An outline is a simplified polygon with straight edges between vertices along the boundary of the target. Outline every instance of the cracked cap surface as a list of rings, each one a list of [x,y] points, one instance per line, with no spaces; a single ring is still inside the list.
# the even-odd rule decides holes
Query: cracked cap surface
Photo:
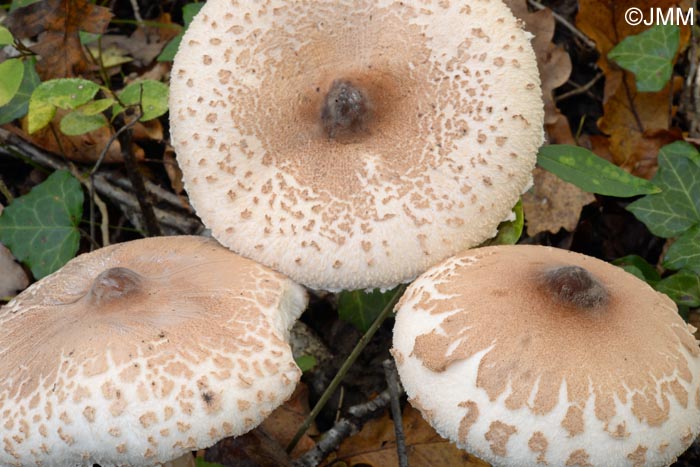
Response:
[[[679,317],[675,303],[626,271],[594,258],[555,248],[519,245],[480,248],[454,256],[426,272],[409,287],[397,308],[393,350],[402,382],[412,402],[441,435],[497,466],[555,465],[560,466],[667,466],[692,443],[700,430],[700,352],[691,327]]]
[[[199,237],[158,237],[118,244],[76,257],[57,272],[37,282],[0,310],[0,464],[9,466],[124,465],[149,465],[170,460],[188,451],[212,445],[221,438],[241,434],[256,426],[292,393],[300,374],[287,343],[289,328],[306,307],[305,290],[277,272],[239,256],[210,239]]]

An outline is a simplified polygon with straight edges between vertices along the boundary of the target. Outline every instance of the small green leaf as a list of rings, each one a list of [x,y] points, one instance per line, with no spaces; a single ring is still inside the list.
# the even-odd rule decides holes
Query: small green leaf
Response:
[[[203,1],[196,3],[190,3],[183,6],[183,20],[185,29],[190,25],[193,19],[199,12],[204,5]]]
[[[31,98],[49,103],[56,107],[64,109],[74,109],[90,101],[95,95],[99,89],[99,85],[89,80],[78,78],[61,78],[44,82],[36,88]]]
[[[85,115],[95,115],[103,112],[115,103],[115,100],[111,98],[102,98],[87,103],[79,107],[77,110]]]
[[[637,255],[627,255],[629,256],[622,257],[612,261],[612,264],[619,266],[650,284],[653,284],[657,282],[661,279],[657,270],[643,258]]]
[[[30,97],[27,122],[28,126],[28,130],[30,134],[42,129],[50,123],[54,116],[56,111],[56,107],[44,101],[38,100],[32,100]]]
[[[296,359],[296,365],[300,368],[302,372],[306,372],[310,370],[316,366],[317,362],[315,357],[311,355],[303,355]]]
[[[207,462],[199,457],[195,459],[195,463],[196,467],[224,467],[223,465],[216,463]]]
[[[666,268],[675,270],[684,269],[688,269],[696,272],[700,275],[700,225],[696,225],[683,233],[671,246],[666,254],[662,265]]]
[[[389,290],[385,292],[376,289],[370,292],[359,290],[341,292],[338,297],[338,311],[340,319],[352,324],[358,329],[363,332],[367,331],[371,325],[387,304],[391,301],[396,289]]]
[[[486,241],[482,246],[499,245],[512,245],[517,243],[521,236],[524,224],[524,219],[522,201],[518,200],[512,211],[515,216],[515,220],[501,222],[498,227],[498,232],[495,237]]]
[[[13,44],[14,40],[12,33],[5,27],[0,25],[0,46],[3,46]]]
[[[23,79],[25,69],[21,59],[14,58],[0,62],[0,106],[3,106],[7,104],[12,100],[19,90]]]
[[[696,307],[700,306],[700,276],[693,272],[684,270],[674,274],[662,280],[655,285],[655,289],[662,293],[666,294],[678,304],[692,307]]]
[[[81,31],[78,31],[80,43],[83,45],[86,45],[91,43],[99,39],[102,34],[89,32],[80,30]]]
[[[565,181],[573,184],[585,191],[609,196],[628,197],[643,194],[656,193],[661,190],[647,180],[636,177],[584,148],[571,145],[548,145],[540,148],[537,158],[538,164],[543,168],[555,174]]]
[[[666,238],[680,235],[692,226],[700,222],[700,155],[696,149],[686,142],[678,141],[662,147],[658,156],[658,170],[652,181],[664,191],[660,193],[646,196],[628,205],[627,209],[646,225],[653,234]]]
[[[79,182],[68,171],[57,171],[52,174],[42,183],[33,188],[30,193],[15,199],[10,205],[5,208],[0,218],[0,242],[4,243],[18,259],[29,266],[35,278],[39,279],[57,270],[73,257],[77,251],[80,237],[77,227],[82,215],[83,193]]]
[[[74,109],[90,101],[95,95],[99,89],[98,85],[91,81],[79,78],[62,78],[47,81],[40,84],[32,93],[29,104],[28,121],[28,127],[29,133],[33,133],[49,124],[55,114],[56,108],[69,109]]]
[[[79,135],[93,131],[107,125],[107,118],[102,114],[88,115],[78,110],[66,114],[60,121],[60,131],[66,135],[72,136]]]
[[[159,117],[168,111],[168,86],[158,81],[152,80],[144,80],[132,83],[125,87],[119,95],[121,102],[125,105],[129,106],[141,104],[143,114],[140,120],[147,121]],[[115,114],[124,110],[119,106],[115,104]]]
[[[626,37],[609,52],[608,58],[614,61],[622,67],[635,75],[637,89],[641,92],[657,92],[664,88],[672,75],[673,65],[672,61],[679,46],[680,38],[680,28],[675,25],[664,25],[658,24],[639,34]]]
[[[183,33],[180,33],[168,42],[156,59],[158,62],[162,62],[173,61],[181,42],[183,37]]]
[[[645,278],[641,270],[635,266],[629,265],[622,265],[624,266],[620,266],[623,270],[646,282]]]
[[[33,91],[40,83],[40,79],[35,69],[35,62],[34,58],[24,59],[24,75],[22,83],[18,91],[10,102],[4,106],[0,107],[0,126],[22,117],[27,114],[30,97]]]
[[[157,58],[157,61],[161,62],[168,61],[172,61],[178,49],[185,31],[186,31],[193,18],[200,10],[203,7],[204,3],[191,3],[185,5],[183,8],[183,18],[184,26],[183,31],[172,39],[164,48]]]

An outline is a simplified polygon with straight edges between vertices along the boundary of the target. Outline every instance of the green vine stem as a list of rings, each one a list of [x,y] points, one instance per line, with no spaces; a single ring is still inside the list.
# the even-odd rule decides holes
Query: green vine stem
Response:
[[[350,369],[365,347],[370,341],[385,319],[389,316],[398,300],[404,292],[406,285],[402,284],[395,291],[391,299],[386,305],[363,336],[360,339],[342,365],[333,379],[294,436],[286,448],[287,453],[291,453],[303,435],[311,425]]]

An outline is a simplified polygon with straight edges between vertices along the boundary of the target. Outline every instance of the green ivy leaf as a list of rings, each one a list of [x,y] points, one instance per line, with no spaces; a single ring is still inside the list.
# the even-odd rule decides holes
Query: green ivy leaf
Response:
[[[40,79],[35,69],[35,58],[23,60],[24,72],[22,82],[18,91],[10,102],[0,108],[0,125],[5,124],[22,117],[27,114],[30,97],[33,91],[40,83]]]
[[[30,98],[28,117],[28,133],[33,133],[49,124],[55,114],[56,108],[69,109],[74,109],[90,101],[95,95],[99,89],[98,85],[91,81],[79,78],[63,78],[46,81],[40,84],[33,92]]]
[[[518,200],[512,211],[515,215],[515,219],[512,221],[505,221],[500,223],[498,227],[498,233],[495,237],[486,241],[482,246],[499,245],[512,245],[517,243],[521,236],[524,224],[524,219],[522,201]]]
[[[341,292],[338,297],[338,311],[340,319],[350,323],[363,332],[367,331],[371,325],[387,304],[391,301],[396,289],[389,290],[385,292],[376,289],[370,292],[366,292],[362,290],[346,291]]]
[[[663,279],[655,285],[656,290],[667,295],[678,304],[692,307],[696,307],[700,306],[700,276],[692,271],[687,271],[683,270],[668,277]]]
[[[178,49],[185,31],[186,31],[193,18],[200,10],[203,7],[204,3],[191,3],[185,5],[183,8],[183,17],[184,27],[181,33],[174,37],[164,48],[157,58],[157,61],[161,62],[168,61],[172,61]]]
[[[317,362],[315,357],[311,355],[303,355],[295,360],[297,365],[301,370],[302,372],[306,372],[310,370],[316,366]]]
[[[0,26],[0,46],[3,46],[13,44],[14,40],[12,33],[5,27],[4,26]]]
[[[25,69],[21,59],[14,58],[0,62],[0,106],[4,106],[10,102],[18,92],[23,79]]]
[[[658,170],[652,181],[664,191],[660,193],[646,196],[630,204],[627,209],[646,225],[653,234],[666,238],[681,234],[694,225],[700,222],[700,154],[689,143],[678,141],[661,148],[658,158]]]
[[[675,25],[659,25],[654,26],[639,34],[626,37],[608,53],[608,58],[614,61],[623,68],[635,74],[637,89],[641,92],[657,92],[664,88],[672,75],[673,65],[672,61],[679,46],[680,38],[680,28]]]
[[[671,245],[666,254],[662,265],[666,268],[675,270],[684,269],[688,269],[700,274],[700,225],[696,225],[684,233]]]
[[[35,278],[39,279],[57,270],[73,257],[77,251],[80,237],[77,227],[82,215],[83,193],[79,182],[68,171],[56,171],[43,182],[32,189],[30,193],[15,199],[3,212],[0,218],[0,242],[4,243],[18,259],[29,266]]]
[[[585,191],[609,196],[624,197],[660,192],[659,188],[648,181],[634,176],[611,163],[599,157],[587,149],[571,145],[548,145],[540,148],[537,158],[538,164],[543,168],[553,173],[565,181],[573,184]]]
[[[73,111],[62,118],[60,122],[60,131],[66,135],[72,136],[84,134],[98,129],[108,124],[106,117],[101,114],[91,115],[87,115],[79,111]]]
[[[120,101],[125,105],[129,106],[141,104],[143,114],[140,120],[147,121],[158,117],[164,114],[168,111],[168,101],[169,89],[167,85],[158,81],[152,80],[145,80],[132,83],[125,87],[119,95]],[[115,114],[124,110],[121,106],[115,104]]]
[[[652,285],[660,280],[661,278],[657,270],[643,258],[637,255],[628,255],[612,261],[612,264],[622,267],[622,268],[648,283]]]

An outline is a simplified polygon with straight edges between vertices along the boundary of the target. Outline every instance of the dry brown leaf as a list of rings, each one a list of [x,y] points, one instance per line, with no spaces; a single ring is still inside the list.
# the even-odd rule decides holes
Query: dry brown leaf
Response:
[[[538,167],[533,173],[534,181],[534,186],[522,196],[522,201],[526,223],[527,234],[531,236],[544,231],[556,233],[562,228],[571,232],[576,227],[582,207],[596,200],[594,196],[569,183],[565,182],[555,175]]]
[[[670,129],[671,118],[675,110],[671,105],[671,94],[678,90],[678,81],[669,83],[662,91],[651,93],[637,93],[633,74],[622,70],[614,63],[607,59],[607,55],[614,46],[627,36],[642,32],[647,26],[630,26],[624,19],[625,12],[628,8],[641,6],[637,0],[580,0],[576,25],[595,42],[600,55],[597,63],[606,76],[604,95],[604,114],[598,122],[599,129],[610,136],[609,149],[613,162],[637,175],[648,177],[653,175],[660,140],[654,135]],[[672,8],[677,6],[686,10],[690,7],[689,0],[651,0],[644,3],[644,8]],[[681,51],[689,41],[690,27],[681,27]]]
[[[151,64],[170,40],[182,31],[182,26],[172,23],[170,15],[164,12],[161,16],[153,20],[159,24],[159,26],[139,26],[129,37],[118,35],[108,35],[103,37],[102,42],[103,49],[113,45],[125,50],[134,59],[137,66],[147,66]],[[165,26],[172,25],[172,27]]]
[[[410,467],[430,467],[439,466],[462,467],[488,467],[488,464],[464,451],[457,448],[454,444],[439,436],[421,416],[417,410],[407,406],[403,414],[403,424],[406,440]],[[393,421],[385,414],[381,418],[368,421],[359,433],[345,440],[341,445],[331,463],[324,465],[339,466],[345,464],[349,467],[360,464],[376,467],[382,467],[398,465]]]
[[[287,446],[294,436],[297,430],[303,423],[310,411],[308,403],[308,389],[306,385],[300,383],[289,400],[270,414],[261,424],[261,428],[273,438],[282,446]],[[297,457],[314,447],[315,443],[309,436],[317,433],[314,425],[299,441],[291,454],[292,457]]]
[[[688,323],[696,328],[695,335],[696,339],[700,339],[700,309],[696,309],[694,310],[690,310],[688,316]]]
[[[15,260],[11,252],[4,246],[0,243],[0,299],[2,299],[13,296],[27,287],[29,282],[26,274],[22,268]],[[2,206],[0,206],[0,214],[2,211]]]
[[[309,412],[308,401],[308,389],[304,384],[300,383],[289,400],[275,410],[255,429],[239,437],[223,439],[215,445],[207,449],[204,456],[206,460],[219,463],[226,466],[265,467],[278,467],[291,466],[291,457],[285,452],[284,448],[291,440]],[[302,437],[293,451],[291,456],[298,456],[315,446],[308,433]],[[309,432],[314,433],[316,428],[312,428]]]
[[[533,35],[532,44],[536,57],[541,80],[541,84],[545,109],[545,126],[556,123],[560,115],[553,98],[553,90],[567,82],[572,70],[571,59],[566,51],[552,42],[555,29],[555,22],[551,9],[545,9],[534,12],[528,11],[527,0],[505,0],[507,5],[511,8],[515,16],[523,21],[525,29]]]
[[[225,466],[238,467],[291,467],[291,459],[280,444],[262,429],[259,427],[243,435],[236,437],[225,438],[206,450],[205,461],[215,462]]]
[[[110,9],[95,5],[85,0],[44,0],[13,11],[5,22],[15,37],[24,38],[38,36],[38,43],[31,49],[42,57],[35,66],[43,81],[53,78],[77,76],[88,70],[88,62],[79,38],[79,30],[97,34],[105,31],[112,16]]]

